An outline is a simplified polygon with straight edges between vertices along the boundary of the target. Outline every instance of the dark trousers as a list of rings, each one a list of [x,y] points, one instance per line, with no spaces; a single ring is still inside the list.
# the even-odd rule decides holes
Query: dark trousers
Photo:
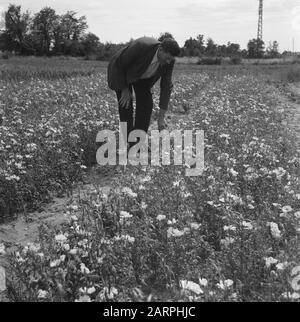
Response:
[[[147,133],[150,124],[153,106],[153,101],[151,89],[153,85],[149,79],[144,79],[130,85],[129,88],[132,94],[134,88],[136,100],[136,106],[135,121],[133,115],[133,101],[131,100],[130,104],[128,109],[119,105],[119,112],[120,122],[127,122],[127,140],[128,140],[130,132],[134,130],[142,130]],[[117,97],[119,102],[121,98],[121,90],[116,91]]]

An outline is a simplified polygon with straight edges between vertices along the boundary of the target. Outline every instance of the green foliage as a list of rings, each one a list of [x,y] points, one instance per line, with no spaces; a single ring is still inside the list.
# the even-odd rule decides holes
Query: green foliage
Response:
[[[198,62],[196,63],[199,65],[221,65],[222,61],[222,58],[218,57],[202,57],[204,58],[199,58]]]
[[[234,58],[233,56],[230,60],[230,62],[234,65],[238,65],[242,63],[242,59],[239,57],[235,56]]]
[[[258,39],[251,39],[253,40],[249,40],[247,47],[248,47],[248,58],[262,58],[264,53],[264,43],[262,40]]]
[[[245,70],[234,66],[212,68],[196,66],[175,71],[176,84],[170,104],[174,111],[188,103],[190,108],[188,117],[176,119],[175,128],[205,130],[205,170],[200,177],[185,177],[185,166],[148,166],[128,167],[111,182],[111,192],[105,195],[97,185],[94,191],[69,205],[65,214],[69,222],[55,229],[43,225],[37,242],[21,248],[10,257],[8,296],[13,301],[277,301],[290,301],[300,295],[290,287],[291,271],[300,261],[298,249],[300,198],[299,151],[294,149],[295,135],[282,124],[284,114],[274,109],[275,99],[266,94],[265,81],[254,68]],[[1,127],[1,151],[10,162],[4,164],[6,170],[19,177],[19,181],[0,173],[1,186],[15,194],[0,200],[0,204],[24,195],[23,185],[35,173],[38,186],[50,184],[45,179],[50,178],[59,183],[58,177],[76,180],[81,173],[75,165],[81,159],[77,153],[80,148],[86,148],[84,155],[93,150],[94,130],[116,126],[115,97],[104,89],[104,71],[91,76],[59,80],[36,80],[13,88],[14,96],[5,95],[5,128]],[[35,172],[27,173],[33,163],[22,163],[17,156],[34,153]],[[23,150],[30,143],[36,143],[40,149],[29,151]],[[154,105],[158,105],[159,85],[154,94]],[[76,169],[73,176],[69,171]],[[53,174],[51,169],[60,175]]]
[[[297,65],[296,67],[288,70],[287,74],[286,78],[287,76],[287,81],[292,83],[295,82],[300,82],[300,67]]]

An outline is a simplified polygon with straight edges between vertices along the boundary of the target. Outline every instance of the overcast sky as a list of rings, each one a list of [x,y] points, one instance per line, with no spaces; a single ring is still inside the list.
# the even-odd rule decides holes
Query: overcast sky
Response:
[[[44,7],[49,6],[55,9],[57,13],[61,14],[69,10],[75,11],[87,17],[89,30],[97,35],[102,42],[110,41],[115,42],[125,42],[132,38],[137,38],[144,35],[158,37],[161,32],[171,32],[182,47],[185,40],[191,37],[195,38],[199,34],[203,34],[206,38],[210,37],[219,44],[225,44],[229,41],[241,44],[242,48],[246,48],[248,40],[256,37],[257,33],[258,9],[259,0],[84,0],[0,0],[0,10],[5,10],[10,2],[21,5],[23,10],[28,10],[35,13]],[[292,49],[293,38],[295,45],[295,50],[300,52],[300,0],[264,0],[264,24],[263,35],[266,45],[269,41],[278,40],[280,47],[280,51]]]

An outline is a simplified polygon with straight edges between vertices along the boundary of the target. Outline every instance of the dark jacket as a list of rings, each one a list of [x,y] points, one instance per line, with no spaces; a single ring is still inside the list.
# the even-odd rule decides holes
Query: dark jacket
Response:
[[[110,89],[117,91],[129,86],[140,79],[140,78],[147,69],[151,62],[160,44],[160,42],[153,38],[143,37],[134,41],[127,46],[116,53],[112,58],[108,66],[108,85]],[[173,86],[172,81],[172,76],[175,60],[171,64],[164,66],[160,66],[153,77],[151,77],[150,82],[151,87],[156,83],[159,78],[161,78],[160,85],[160,100],[159,107],[162,109],[167,110],[169,101]]]

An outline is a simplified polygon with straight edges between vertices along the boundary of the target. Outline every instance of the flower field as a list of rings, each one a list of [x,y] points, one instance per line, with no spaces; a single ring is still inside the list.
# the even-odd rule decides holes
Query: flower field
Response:
[[[299,275],[300,255],[299,246],[300,224],[300,152],[296,134],[285,123],[286,109],[278,104],[276,87],[269,85],[274,71],[259,74],[257,70],[236,68],[211,68],[187,66],[177,66],[174,75],[174,90],[170,104],[170,129],[194,129],[205,130],[205,170],[200,177],[186,177],[184,166],[129,166],[111,181],[111,192],[105,195],[99,187],[66,208],[67,223],[58,228],[41,226],[39,239],[9,255],[11,270],[7,286],[8,297],[12,301],[280,301],[300,301]],[[106,68],[88,65],[90,69],[78,65],[78,74],[72,74],[72,66],[65,66],[64,77],[59,68],[42,66],[29,68],[24,74],[11,68],[0,82],[0,114],[3,120],[0,128],[0,214],[2,221],[12,218],[15,214],[31,211],[43,203],[75,186],[96,162],[96,133],[103,129],[118,130],[118,119],[115,94],[106,87]],[[158,106],[159,90],[156,86],[154,100]],[[5,254],[5,245],[0,242],[0,253]]]

